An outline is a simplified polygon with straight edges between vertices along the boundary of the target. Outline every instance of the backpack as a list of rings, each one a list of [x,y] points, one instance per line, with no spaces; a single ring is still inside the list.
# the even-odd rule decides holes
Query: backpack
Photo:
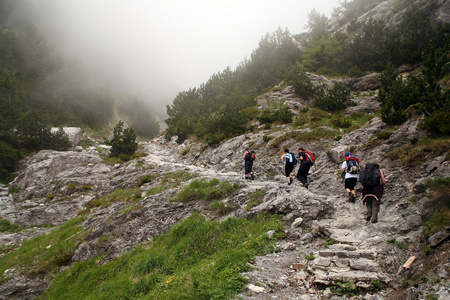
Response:
[[[346,161],[347,163],[346,172],[352,174],[358,174],[360,171],[360,160],[353,156],[350,156]]]
[[[373,189],[377,187],[377,186],[381,184],[381,173],[379,169],[379,165],[375,163],[370,163],[366,164],[365,168],[360,170],[359,180],[365,189]]]
[[[249,150],[246,154],[244,159],[247,161],[251,161],[252,159],[252,152],[250,151]]]
[[[297,163],[297,159],[294,153],[290,152],[285,154],[285,163],[287,164],[291,164],[295,166]]]
[[[315,154],[313,152],[309,151],[305,151],[306,156],[306,160],[311,166],[314,165],[315,161]]]
[[[256,158],[256,156],[255,151],[251,151],[251,158],[250,158],[253,162]]]

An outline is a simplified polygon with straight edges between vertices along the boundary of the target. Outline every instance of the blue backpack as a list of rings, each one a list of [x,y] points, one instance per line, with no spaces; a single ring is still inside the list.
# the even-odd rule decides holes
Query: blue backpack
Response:
[[[346,161],[347,163],[346,172],[352,174],[357,174],[359,173],[361,168],[360,167],[359,159],[353,156],[350,156]]]
[[[285,154],[285,162],[286,164],[290,164],[295,166],[297,163],[297,159],[294,153],[290,152]]]

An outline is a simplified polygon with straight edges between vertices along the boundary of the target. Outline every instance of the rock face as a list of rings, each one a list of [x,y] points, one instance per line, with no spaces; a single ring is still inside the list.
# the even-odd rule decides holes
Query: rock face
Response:
[[[402,19],[403,14],[411,7],[407,5],[398,5],[398,3],[394,1],[384,0],[378,0],[376,1],[371,1],[366,3],[366,13],[359,16],[356,21],[358,23],[365,23],[371,18],[382,21],[388,26],[392,27],[398,24]],[[427,10],[431,10],[432,18],[433,19],[448,23],[450,20],[450,4],[444,0],[433,1],[423,0],[412,1],[416,6]],[[332,26],[331,31],[340,31],[347,32],[347,28],[350,23],[344,23],[341,21],[345,19],[343,15],[332,18]]]

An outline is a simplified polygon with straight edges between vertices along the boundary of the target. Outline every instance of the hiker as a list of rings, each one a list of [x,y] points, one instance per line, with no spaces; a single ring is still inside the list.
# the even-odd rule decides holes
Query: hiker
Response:
[[[310,159],[307,159],[307,155],[305,152],[304,148],[300,147],[298,149],[298,154],[297,158],[300,163],[299,169],[296,176],[299,181],[304,185],[301,186],[308,188],[308,185],[307,178],[310,167],[311,166]]]
[[[349,151],[345,155],[345,159],[341,166],[341,170],[344,175],[345,181],[344,180],[345,189],[349,196],[348,201],[354,203],[355,203],[356,195],[355,187],[358,180],[359,166],[360,162],[358,158],[353,157]]]
[[[383,194],[384,186],[387,182],[383,172],[379,169],[379,165],[375,163],[368,163],[365,168],[360,171],[359,180],[363,187],[363,202],[366,206],[367,210],[365,218],[368,222],[377,223],[379,218],[377,218],[379,211],[381,198]]]
[[[291,185],[292,181],[290,175],[294,168],[297,162],[297,160],[294,153],[289,152],[289,149],[287,148],[284,149],[284,153],[281,157],[281,161],[285,164],[285,173],[288,184],[289,185]]]
[[[245,179],[248,180],[250,175],[250,179],[253,180],[254,180],[254,175],[252,170],[253,164],[254,158],[255,160],[255,155],[254,151],[251,151],[247,146],[245,149],[244,155],[242,159],[244,162],[244,166],[245,170],[244,171],[245,175]]]

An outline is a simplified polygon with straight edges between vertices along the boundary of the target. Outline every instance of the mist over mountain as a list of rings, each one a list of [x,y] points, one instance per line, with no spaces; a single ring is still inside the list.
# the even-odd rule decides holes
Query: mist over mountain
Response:
[[[132,1],[125,4],[121,1],[66,1],[44,0],[39,2],[26,0],[13,3],[16,8],[15,17],[24,19],[37,27],[57,49],[70,59],[76,59],[94,79],[106,84],[109,88],[137,95],[160,112],[165,112],[165,105],[171,103],[178,92],[201,85],[214,73],[222,70],[230,66],[233,70],[256,47],[261,37],[279,28],[290,28],[295,32],[303,31],[306,20],[306,14],[314,8],[328,14],[339,3],[335,0],[321,0],[310,3],[288,0],[278,2],[272,1],[205,1],[201,0],[189,1]]]

